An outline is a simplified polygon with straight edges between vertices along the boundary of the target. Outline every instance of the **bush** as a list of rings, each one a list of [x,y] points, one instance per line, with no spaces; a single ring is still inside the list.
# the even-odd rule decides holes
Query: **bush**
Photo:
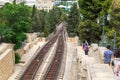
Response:
[[[16,64],[19,63],[20,59],[21,59],[19,54],[17,53],[15,53],[15,62]]]
[[[75,37],[76,35],[76,33],[69,33],[69,37]]]

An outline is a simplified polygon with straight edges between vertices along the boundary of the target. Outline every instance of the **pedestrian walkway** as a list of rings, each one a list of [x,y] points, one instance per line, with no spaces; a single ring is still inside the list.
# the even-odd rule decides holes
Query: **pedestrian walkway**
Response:
[[[82,47],[83,46],[78,46],[77,49],[77,53],[78,57],[77,55],[78,59],[78,70],[77,68],[78,73],[77,71],[78,75],[77,73],[78,77],[77,76],[78,79],[76,80],[86,80],[87,78],[87,67],[89,64],[93,64],[97,63],[94,57],[92,56],[88,56],[92,53],[90,52],[94,52],[91,50],[93,48],[89,48],[89,50],[88,55],[85,55],[85,53]]]
[[[105,47],[99,47],[98,44],[92,44],[90,48],[90,55],[88,55],[94,57],[97,63],[96,64],[92,64],[88,65],[87,69],[88,79],[89,80],[114,80],[115,78],[114,73],[110,65],[106,64],[105,65],[103,61],[104,59],[104,51],[106,50]]]
[[[106,48],[101,48],[100,50],[97,44],[92,44],[91,46],[90,44],[89,51],[88,55],[85,55],[84,50],[83,52],[82,46],[78,46],[77,51],[79,61],[78,62],[78,67],[79,65],[78,69],[78,73],[79,77],[78,80],[113,80],[114,78],[114,74],[112,69],[111,66],[107,65],[109,64],[104,64],[103,61],[103,53],[105,49]],[[108,77],[110,78],[105,78]],[[100,51],[101,50],[103,51]]]
[[[88,80],[114,80],[115,78],[114,74],[111,68],[108,64],[96,64],[92,65],[89,65],[87,69],[88,71],[87,70],[88,76]]]

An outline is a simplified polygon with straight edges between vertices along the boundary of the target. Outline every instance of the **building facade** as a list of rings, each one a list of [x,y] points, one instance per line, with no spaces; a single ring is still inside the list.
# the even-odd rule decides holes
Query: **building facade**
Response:
[[[12,3],[13,0],[0,0],[0,8],[6,3]]]
[[[31,6],[36,5],[37,5],[37,0],[24,0],[25,4],[26,5],[33,7]]]
[[[43,9],[47,11],[51,10],[52,9],[54,4],[54,0],[16,0],[16,3],[24,2],[26,6],[27,5],[32,7],[34,5],[38,8],[36,9],[42,10]],[[9,2],[7,3],[11,3],[15,0],[0,0],[0,7],[2,7],[5,3]]]
[[[37,7],[37,9],[42,10],[43,9],[47,11],[51,10],[52,9],[54,4],[54,0],[38,0]]]
[[[120,7],[120,0],[113,0],[113,7],[116,8]]]

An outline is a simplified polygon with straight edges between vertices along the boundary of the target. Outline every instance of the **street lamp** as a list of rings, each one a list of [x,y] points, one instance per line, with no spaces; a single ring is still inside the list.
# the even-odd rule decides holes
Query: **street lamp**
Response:
[[[102,42],[102,46],[106,46],[104,45],[105,41],[105,33],[104,29],[105,23],[105,16],[103,14],[102,19],[102,40],[101,38]],[[98,16],[97,23],[100,23],[100,20]],[[107,20],[110,19],[110,17],[109,19],[107,15]]]
[[[104,46],[105,33],[104,32],[105,20],[105,16],[103,14],[103,18],[102,27],[102,46]]]
[[[116,47],[116,30],[114,33],[114,43],[113,48],[115,51]],[[107,20],[110,20],[110,14],[107,15]]]
[[[116,47],[116,30],[114,33],[114,46],[113,48],[115,51]]]

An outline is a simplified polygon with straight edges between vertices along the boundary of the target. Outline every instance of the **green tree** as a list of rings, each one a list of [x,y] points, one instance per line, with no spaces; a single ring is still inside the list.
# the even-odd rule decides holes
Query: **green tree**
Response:
[[[34,4],[32,8],[32,13],[31,17],[33,18],[37,10],[36,6]]]
[[[18,4],[14,4],[6,3],[1,9],[0,13],[3,17],[0,18],[4,20],[0,23],[3,24],[7,27],[6,28],[3,33],[5,34],[3,34],[4,36],[4,41],[7,42],[14,43],[15,45],[15,49],[20,48],[22,44],[22,40],[23,42],[26,38],[26,34],[24,33],[29,32],[31,19],[30,16],[31,18],[30,14],[31,16],[30,12],[31,14],[30,8],[22,3]]]
[[[17,53],[15,53],[15,62],[16,64],[20,62],[20,58],[21,59],[19,54]]]
[[[94,42],[99,42],[97,40],[100,40],[100,35],[99,35],[101,32],[100,30],[102,28],[97,23],[92,22],[91,20],[85,20],[84,22],[80,22],[80,26],[78,28],[80,38],[83,41],[87,40],[89,43],[94,41]],[[93,34],[95,34],[93,35]],[[99,35],[99,36],[98,35]]]
[[[113,0],[79,0],[78,2],[79,4],[80,12],[83,18],[82,19],[80,23],[79,31],[80,30],[80,29],[84,29],[82,32],[82,30],[80,31],[79,32],[80,38],[84,40],[86,39],[85,37],[89,38],[86,40],[90,43],[95,42],[99,42],[101,40],[101,36],[100,36],[102,32],[102,28],[100,27],[102,27],[101,23],[102,25],[101,21],[103,20],[101,20],[100,20],[100,24],[96,24],[97,22],[97,18],[100,17],[100,19],[101,19],[103,18],[100,16],[107,15],[111,5],[112,1]],[[85,36],[81,34],[85,33],[87,33],[83,31],[85,30],[86,32],[87,28],[90,34],[89,34]],[[84,28],[83,26],[84,23]],[[87,25],[88,24],[90,25]]]
[[[45,20],[45,16],[47,12],[43,10],[39,10],[41,11],[37,10],[35,14],[32,19],[31,30],[31,32],[41,32],[41,34],[44,30]]]
[[[120,25],[120,7],[116,8],[112,8],[111,13],[111,18],[110,22],[112,29],[113,27],[113,32],[111,33],[114,38],[114,32],[116,32],[117,38],[116,36],[117,44],[117,48],[120,48],[119,45],[120,47],[120,31],[119,33]]]
[[[72,7],[70,12],[68,16],[67,23],[67,29],[69,36],[73,36],[77,35],[78,31],[77,31],[79,24],[80,17],[79,10],[76,3],[72,5],[74,6]]]
[[[44,30],[45,36],[47,36],[54,31],[55,31],[56,27],[56,24],[59,24],[61,20],[62,13],[61,9],[57,8],[59,7],[54,6],[53,9],[48,12],[45,17],[45,23]]]
[[[5,25],[2,23],[0,23],[0,44],[3,40],[4,34],[4,32],[6,29]]]
[[[45,17],[45,21],[46,19],[45,23],[44,34],[45,37],[47,37],[50,33],[51,22],[51,18],[48,12],[46,16]]]
[[[98,16],[105,14],[103,15],[107,15],[109,10],[112,3],[112,0],[79,0],[78,3],[79,3],[80,11],[83,16],[85,19],[89,19],[95,21],[96,21],[96,18],[100,17]]]

